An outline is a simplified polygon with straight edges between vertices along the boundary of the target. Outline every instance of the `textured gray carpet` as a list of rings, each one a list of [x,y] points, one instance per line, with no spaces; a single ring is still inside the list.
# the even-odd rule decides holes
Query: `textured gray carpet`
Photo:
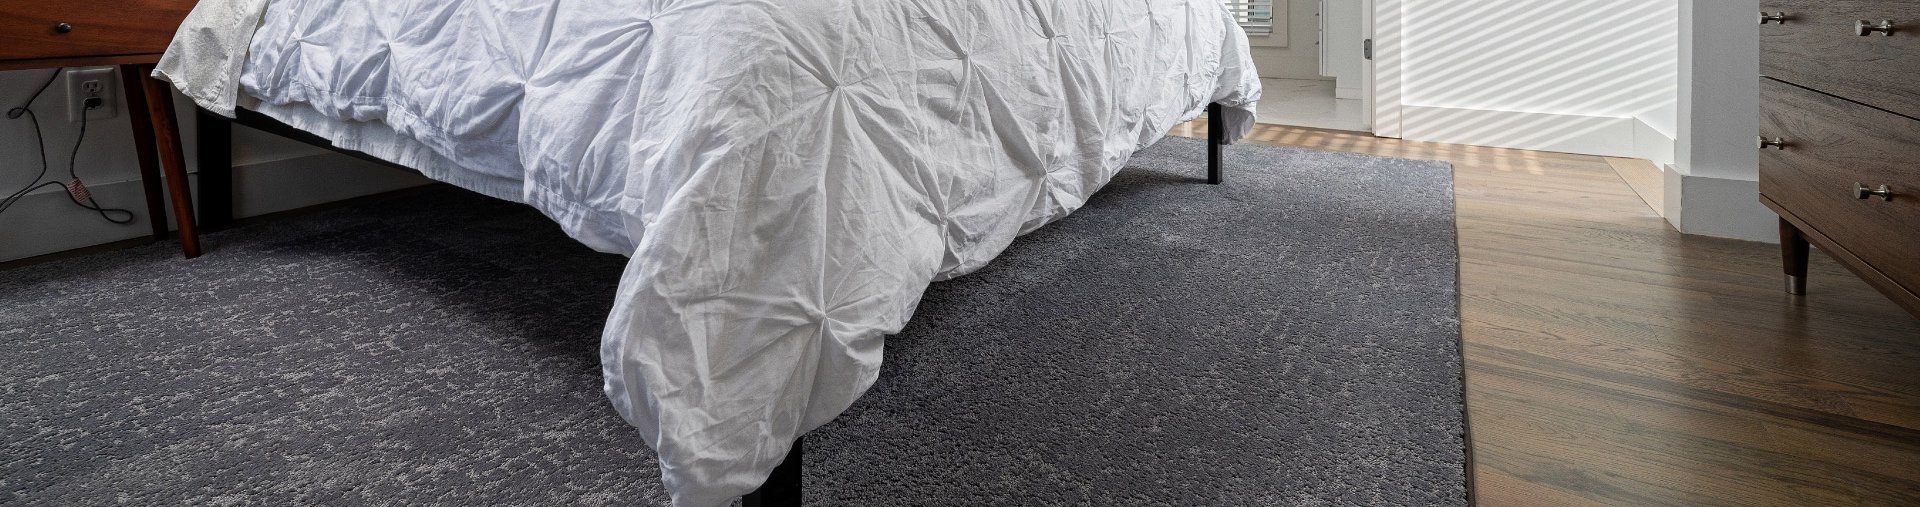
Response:
[[[809,436],[806,459],[809,503],[822,505],[1001,504],[1200,505],[1462,505],[1467,501],[1451,172],[1446,164],[1251,146],[1232,147],[1228,186],[1201,185],[1202,144],[1173,138],[1148,151],[1082,212],[1023,239],[985,271],[933,287],[906,332],[888,341],[887,366],[874,389],[843,417]],[[596,340],[624,259],[585,251],[531,210],[440,187],[244,227],[212,236],[210,256],[183,262],[166,243],[0,271],[0,488],[0,504],[317,504],[321,503],[664,504],[651,451],[612,413],[600,391]]]

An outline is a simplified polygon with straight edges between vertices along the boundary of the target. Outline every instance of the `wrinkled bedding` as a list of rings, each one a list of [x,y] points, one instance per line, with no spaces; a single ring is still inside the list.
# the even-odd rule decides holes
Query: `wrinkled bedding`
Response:
[[[658,452],[663,478],[677,505],[716,505],[755,489],[783,458],[794,438],[840,415],[877,378],[885,336],[902,329],[929,283],[977,270],[1000,253],[1015,237],[1075,211],[1140,149],[1218,101],[1233,139],[1249,130],[1260,89],[1244,35],[1218,0],[575,0],[207,0],[190,17],[157,73],[215,112],[248,107],[351,148],[419,169],[433,178],[537,208],[592,248],[631,256],[601,342],[606,394]]]

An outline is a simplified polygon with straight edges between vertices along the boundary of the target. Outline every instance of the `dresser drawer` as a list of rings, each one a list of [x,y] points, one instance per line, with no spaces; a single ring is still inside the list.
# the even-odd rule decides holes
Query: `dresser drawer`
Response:
[[[1784,21],[1763,21],[1760,29],[1762,74],[1920,119],[1920,84],[1913,78],[1920,70],[1920,0],[1760,0],[1762,14],[1784,13]],[[1875,24],[1891,20],[1893,28],[1890,36],[1877,31],[1861,36],[1857,25],[1863,20]]]
[[[1785,150],[1762,149],[1760,191],[1766,196],[1875,269],[1916,293],[1920,287],[1920,122],[1770,79],[1761,79],[1761,137],[1784,139]],[[1856,182],[1873,189],[1886,184],[1893,193],[1891,202],[1869,194],[1865,200],[1856,196]]]
[[[195,0],[0,0],[0,60],[16,60],[149,54],[163,52],[180,23],[195,4]],[[64,33],[58,28],[63,22],[71,28]]]

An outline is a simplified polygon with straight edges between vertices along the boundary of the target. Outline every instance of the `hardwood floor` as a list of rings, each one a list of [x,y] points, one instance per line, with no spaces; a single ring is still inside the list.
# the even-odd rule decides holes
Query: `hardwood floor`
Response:
[[[1378,139],[1361,133],[1260,126],[1249,142],[1454,162],[1462,261],[1463,327],[1476,490],[1479,503],[1490,506],[1663,505],[1920,505],[1920,322],[1825,256],[1816,254],[1807,297],[1785,294],[1777,246],[1680,234],[1669,227],[1601,157]],[[1195,121],[1174,133],[1204,138],[1204,125]]]

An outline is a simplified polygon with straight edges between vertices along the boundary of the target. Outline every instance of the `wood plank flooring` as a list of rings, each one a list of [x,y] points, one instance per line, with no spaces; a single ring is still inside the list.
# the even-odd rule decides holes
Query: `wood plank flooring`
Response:
[[[1671,505],[1920,505],[1920,322],[1823,255],[1816,254],[1807,297],[1786,295],[1775,245],[1682,235],[1670,228],[1601,157],[1378,139],[1366,134],[1262,125],[1248,142],[1453,162],[1455,166],[1462,262],[1463,324],[1477,500],[1486,506]],[[1205,138],[1203,122],[1177,128],[1175,135]]]

